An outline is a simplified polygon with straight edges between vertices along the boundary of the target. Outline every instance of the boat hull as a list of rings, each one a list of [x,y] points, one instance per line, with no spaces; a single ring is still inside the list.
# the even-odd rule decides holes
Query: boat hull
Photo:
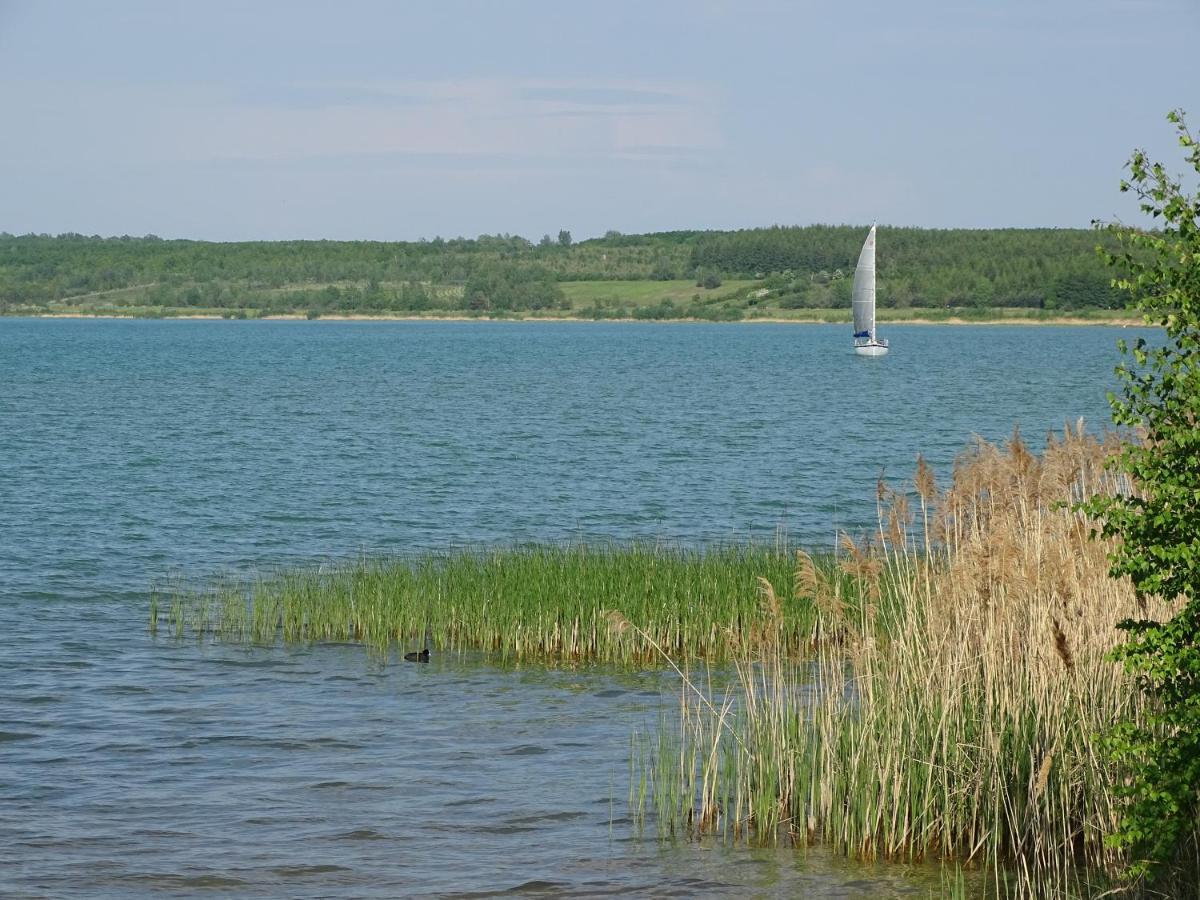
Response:
[[[884,355],[888,353],[888,347],[886,343],[872,342],[871,343],[857,344],[854,349],[856,354],[862,356],[876,357]]]

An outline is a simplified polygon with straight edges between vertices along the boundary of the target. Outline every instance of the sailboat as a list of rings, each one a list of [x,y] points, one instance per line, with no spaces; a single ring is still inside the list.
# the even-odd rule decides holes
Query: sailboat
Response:
[[[852,309],[853,307],[854,346],[856,354],[864,356],[882,356],[888,352],[888,341],[877,338],[875,318],[875,250],[876,226],[873,224],[861,250],[854,275]]]

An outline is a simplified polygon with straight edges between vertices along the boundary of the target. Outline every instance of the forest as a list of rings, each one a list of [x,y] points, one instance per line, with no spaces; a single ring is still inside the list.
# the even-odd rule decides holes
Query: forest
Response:
[[[853,271],[868,226],[815,225],[722,231],[682,231],[627,235],[610,230],[604,237],[575,242],[565,230],[536,242],[509,234],[402,242],[344,241],[213,242],[122,236],[0,234],[0,315],[81,311],[160,315],[216,313],[238,317],[283,314],[383,313],[398,314],[553,312],[597,317],[737,319],[749,311],[848,308]],[[1095,249],[1107,235],[1086,229],[926,229],[880,226],[878,242],[878,302],[881,308],[972,309],[1011,307],[1046,310],[1113,309],[1123,305]]]

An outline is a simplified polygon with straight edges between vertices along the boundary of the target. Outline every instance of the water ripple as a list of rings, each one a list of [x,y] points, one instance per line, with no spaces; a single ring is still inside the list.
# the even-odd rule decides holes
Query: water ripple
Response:
[[[0,893],[9,896],[155,897],[230,894],[249,897],[538,896],[929,896],[940,888],[936,870],[852,865],[829,854],[641,840],[626,808],[630,732],[651,727],[678,688],[670,673],[507,671],[470,656],[438,658],[425,670],[373,664],[355,644],[272,649],[151,638],[146,631],[150,587],[371,553],[562,540],[773,541],[779,531],[816,548],[831,546],[836,530],[870,526],[877,474],[904,479],[920,451],[943,472],[971,434],[1002,440],[1018,422],[1032,438],[1079,416],[1104,421],[1116,333],[1112,329],[894,328],[892,355],[870,366],[847,352],[845,328],[781,326],[354,323],[85,322],[0,319],[0,748]]]

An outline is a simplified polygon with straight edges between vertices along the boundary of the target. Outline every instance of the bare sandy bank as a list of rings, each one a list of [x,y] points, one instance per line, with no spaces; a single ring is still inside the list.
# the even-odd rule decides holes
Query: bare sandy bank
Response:
[[[831,321],[815,317],[757,317],[715,323],[710,320],[695,318],[655,319],[616,318],[594,319],[590,317],[562,316],[379,315],[375,314],[328,314],[309,320],[306,315],[285,313],[242,319],[214,314],[187,314],[152,317],[128,314],[71,312],[67,313],[36,313],[22,314],[12,317],[56,319],[112,319],[248,321],[383,322],[522,322],[542,323],[565,322],[594,324],[601,323],[654,324],[780,324],[848,326],[850,321]],[[1146,326],[1145,322],[1139,317],[1103,319],[1058,316],[1049,318],[1005,317],[978,319],[951,317],[941,319],[911,318],[879,319],[880,327],[919,325],[1016,325],[1043,326]]]

